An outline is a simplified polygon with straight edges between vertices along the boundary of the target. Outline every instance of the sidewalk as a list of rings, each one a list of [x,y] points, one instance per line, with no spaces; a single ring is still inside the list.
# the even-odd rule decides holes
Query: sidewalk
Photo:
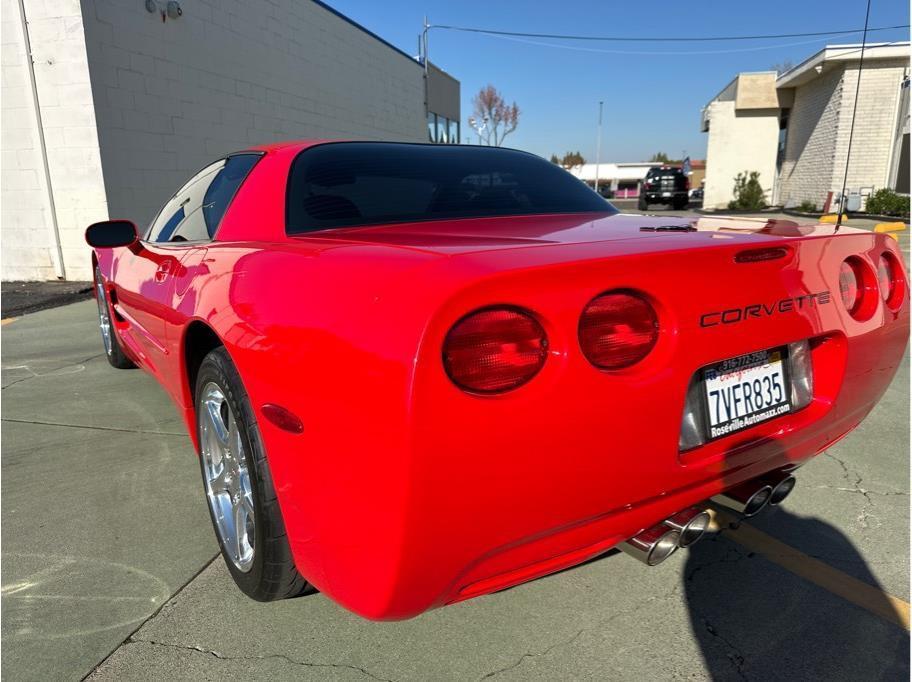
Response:
[[[66,281],[32,282],[15,281],[3,282],[0,292],[0,307],[2,307],[2,318],[11,318],[34,312],[64,305],[92,297],[92,282]]]

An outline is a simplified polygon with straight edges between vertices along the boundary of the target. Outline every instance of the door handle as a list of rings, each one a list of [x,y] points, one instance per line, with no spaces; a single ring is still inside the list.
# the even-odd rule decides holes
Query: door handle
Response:
[[[154,277],[155,281],[160,283],[166,280],[171,271],[171,259],[167,259],[158,264]]]

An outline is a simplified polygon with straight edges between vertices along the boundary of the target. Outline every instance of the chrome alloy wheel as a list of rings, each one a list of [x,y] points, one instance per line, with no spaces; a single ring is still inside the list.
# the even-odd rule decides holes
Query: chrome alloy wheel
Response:
[[[99,326],[106,354],[111,355],[113,350],[111,333],[112,335],[109,303],[108,303],[106,291],[100,273],[96,273],[96,299],[98,307],[99,322]]]
[[[198,410],[199,429],[203,474],[207,497],[219,536],[227,555],[238,570],[246,573],[252,567],[254,558],[255,536],[254,510],[252,488],[241,436],[235,417],[221,388],[215,382],[208,382],[203,389]]]

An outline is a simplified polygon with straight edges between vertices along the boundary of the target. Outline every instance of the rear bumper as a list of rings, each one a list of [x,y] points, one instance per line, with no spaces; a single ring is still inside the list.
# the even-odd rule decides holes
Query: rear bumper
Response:
[[[417,354],[410,338],[386,352],[312,353],[301,358],[334,357],[334,362],[283,368],[312,378],[320,390],[277,396],[276,401],[307,417],[304,435],[290,435],[260,422],[296,565],[317,588],[354,612],[373,619],[402,619],[435,607],[494,591],[586,560],[680,510],[768,471],[799,466],[858,425],[884,394],[900,363],[910,331],[908,301],[896,312],[883,311],[863,322],[850,320],[836,297],[830,303],[732,324],[699,327],[709,299],[721,310],[839,287],[828,279],[847,254],[861,252],[873,259],[885,243],[864,235],[804,242],[791,261],[734,266],[737,239],[727,251],[651,254],[648,269],[635,254],[627,261],[573,260],[572,268],[524,268],[483,280],[435,304],[433,315],[415,314],[423,325]],[[756,350],[780,346],[803,339],[820,339],[813,352],[816,397],[808,407],[680,454],[678,440],[688,382],[698,368]],[[481,397],[463,393],[448,380],[439,361],[443,339],[455,319],[492,301],[508,301],[536,312],[548,334],[550,357],[534,380],[509,394]],[[664,330],[652,353],[637,366],[618,372],[599,372],[580,354],[576,333],[580,311],[595,294],[617,287],[650,292]],[[723,285],[693,272],[725,277]],[[327,348],[336,348],[336,339],[326,335]]]
[[[577,564],[603,552],[674,513],[769,471],[796,468],[851,431],[867,416],[891,381],[906,341],[900,332],[891,340],[875,332],[830,350],[845,351],[837,393],[820,396],[808,407],[680,455],[675,441],[681,415],[675,399],[666,414],[670,428],[655,429],[634,439],[592,437],[593,421],[586,422],[589,434],[581,438],[579,422],[556,409],[553,414],[514,414],[514,419],[487,433],[487,425],[462,429],[451,423],[413,421],[412,447],[407,458],[390,457],[386,473],[402,487],[385,487],[382,480],[368,499],[331,494],[319,514],[352,524],[348,530],[380,522],[380,529],[340,537],[338,527],[331,537],[309,534],[288,524],[298,568],[320,589],[350,609],[368,618],[386,620],[412,617],[428,609],[489,593]],[[293,503],[302,510],[314,501],[299,499]],[[652,437],[663,430],[674,434],[674,439]],[[861,359],[875,356],[881,361],[874,366]],[[387,456],[383,448],[369,456]]]
[[[688,199],[688,191],[673,191],[669,193],[658,191],[641,192],[641,196],[650,202],[665,202],[673,200],[679,201]]]

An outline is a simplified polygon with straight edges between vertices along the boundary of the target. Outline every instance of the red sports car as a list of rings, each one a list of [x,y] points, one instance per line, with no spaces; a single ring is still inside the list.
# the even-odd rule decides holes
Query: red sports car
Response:
[[[651,565],[699,538],[708,521],[704,503],[711,498],[749,515],[786,497],[795,482],[791,472],[854,429],[882,396],[900,363],[909,335],[909,294],[901,251],[886,235],[828,225],[801,226],[789,221],[623,215],[570,174],[530,153],[487,147],[320,141],[270,145],[228,156],[203,169],[175,194],[142,234],[127,220],[90,226],[101,332],[109,361],[116,367],[141,366],[157,378],[178,405],[200,457],[204,488],[224,560],[241,590],[256,600],[273,600],[318,589],[356,613],[375,619],[396,619],[503,588],[570,566],[617,546]]]

